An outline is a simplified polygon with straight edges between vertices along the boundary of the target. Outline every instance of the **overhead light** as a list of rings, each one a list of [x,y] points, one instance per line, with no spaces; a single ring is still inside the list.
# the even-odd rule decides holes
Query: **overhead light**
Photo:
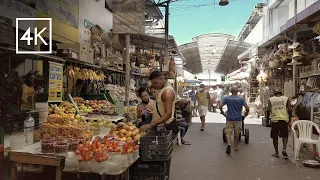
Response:
[[[220,0],[219,5],[221,6],[225,6],[229,4],[228,0]]]

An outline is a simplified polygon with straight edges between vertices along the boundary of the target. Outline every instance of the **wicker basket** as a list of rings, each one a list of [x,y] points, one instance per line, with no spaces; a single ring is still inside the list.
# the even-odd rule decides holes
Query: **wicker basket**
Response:
[[[280,62],[278,61],[269,61],[269,67],[272,68],[280,67],[281,63],[281,60]]]

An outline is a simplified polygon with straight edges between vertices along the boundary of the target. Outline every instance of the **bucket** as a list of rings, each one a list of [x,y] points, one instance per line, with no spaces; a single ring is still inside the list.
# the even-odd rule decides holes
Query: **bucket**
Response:
[[[48,103],[46,102],[37,102],[39,103],[35,103],[36,110],[37,109],[48,109]]]

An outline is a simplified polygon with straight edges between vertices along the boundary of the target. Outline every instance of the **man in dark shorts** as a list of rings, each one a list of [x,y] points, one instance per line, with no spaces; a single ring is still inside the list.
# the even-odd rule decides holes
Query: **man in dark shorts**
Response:
[[[286,151],[286,150],[288,139],[288,132],[289,134],[288,126],[290,122],[291,118],[291,109],[290,102],[288,97],[282,95],[282,93],[281,89],[275,89],[274,92],[274,96],[270,98],[269,99],[267,114],[267,117],[271,117],[271,137],[273,139],[273,143],[275,151],[275,153],[271,156],[279,158],[278,145],[278,137],[282,138],[283,142],[282,156],[283,155],[286,159],[288,155]],[[270,115],[271,112],[271,116]]]

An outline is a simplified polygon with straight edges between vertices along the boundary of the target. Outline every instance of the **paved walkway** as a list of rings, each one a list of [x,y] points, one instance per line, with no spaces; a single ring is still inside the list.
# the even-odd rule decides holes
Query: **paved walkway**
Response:
[[[307,168],[292,162],[291,160],[286,160],[282,158],[277,159],[270,156],[273,152],[272,142],[269,137],[270,129],[261,125],[261,120],[249,118],[245,119],[246,127],[250,129],[250,142],[247,146],[243,141],[244,137],[239,145],[240,151],[236,152],[232,151],[231,155],[227,156],[225,152],[227,146],[223,143],[222,136],[222,130],[225,120],[223,116],[218,113],[208,113],[207,117],[208,123],[204,132],[200,132],[199,118],[193,118],[193,123],[188,132],[185,139],[191,141],[192,145],[188,146],[184,145],[180,146],[175,146],[172,161],[170,180],[211,180],[215,179],[220,180],[310,180],[312,179],[319,180],[320,170]],[[292,147],[288,147],[288,153],[292,155]]]

